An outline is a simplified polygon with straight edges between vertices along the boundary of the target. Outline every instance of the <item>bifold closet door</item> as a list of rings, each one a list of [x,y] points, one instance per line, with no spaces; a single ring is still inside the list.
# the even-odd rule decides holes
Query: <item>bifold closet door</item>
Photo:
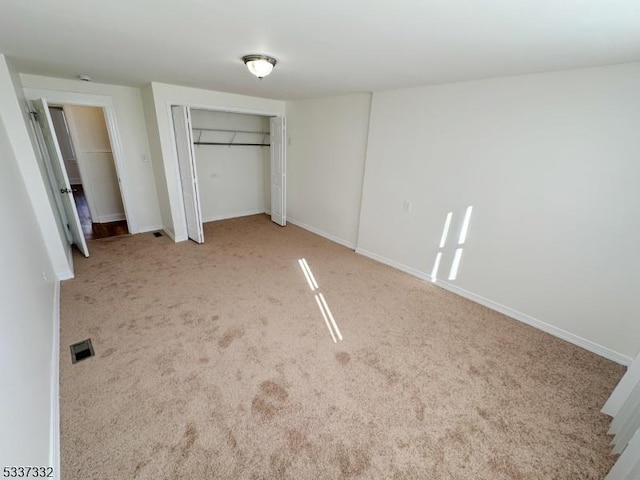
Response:
[[[271,220],[281,226],[286,226],[286,149],[285,145],[286,131],[286,122],[284,117],[271,117],[270,124],[271,190]]]
[[[197,173],[191,126],[190,109],[185,106],[172,106],[172,112],[174,125],[176,145],[186,222],[187,226],[188,238],[198,243],[204,243],[204,238],[201,209],[197,178]]]

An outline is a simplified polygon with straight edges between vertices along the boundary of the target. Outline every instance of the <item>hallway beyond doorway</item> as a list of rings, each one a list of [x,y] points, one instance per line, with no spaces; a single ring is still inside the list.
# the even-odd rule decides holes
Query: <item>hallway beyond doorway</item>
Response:
[[[91,240],[129,234],[127,226],[127,221],[123,220],[105,223],[92,223],[92,221],[88,205],[82,185],[78,184],[72,185],[73,194],[78,212],[83,234],[87,240]]]

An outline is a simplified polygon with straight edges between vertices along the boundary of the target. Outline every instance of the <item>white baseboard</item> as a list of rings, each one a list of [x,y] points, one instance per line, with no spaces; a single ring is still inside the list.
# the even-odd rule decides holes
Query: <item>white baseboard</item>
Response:
[[[68,280],[74,278],[73,258],[72,249],[72,245],[67,243],[67,252],[68,268],[56,271],[55,274],[58,281]]]
[[[348,241],[334,235],[328,233],[304,223],[298,220],[291,218],[287,218],[287,221],[299,227],[339,244],[344,246],[353,250],[355,249],[355,243]]]
[[[71,270],[66,270],[63,272],[58,272],[57,274],[58,280],[62,282],[64,280],[70,280],[75,277],[75,276]]]
[[[437,280],[433,284],[444,289],[526,324],[608,359],[625,366],[631,365],[632,358],[574,334],[511,308],[491,300],[445,281]],[[425,273],[363,249],[357,247],[356,252],[424,280],[432,281],[431,275]]]
[[[175,242],[176,242],[176,238],[174,232],[171,230],[167,228],[163,227],[162,231],[163,230],[166,233],[169,238]]]
[[[58,281],[62,281],[72,279],[74,278],[74,273],[70,270],[63,270],[65,271],[60,271],[56,272],[56,276]]]
[[[632,363],[632,358],[622,354],[572,333],[528,315],[511,308],[498,303],[445,281],[437,280],[435,285],[459,295],[491,309],[557,337],[622,365],[628,366]]]
[[[140,228],[134,232],[130,232],[133,233],[139,234],[141,233],[145,233],[164,230],[162,225],[154,225],[152,226],[145,226]]]
[[[238,212],[234,212],[217,215],[213,215],[205,217],[203,217],[203,223],[234,218],[253,215],[261,214],[265,213],[265,209],[254,209],[248,210]]]
[[[422,272],[390,259],[358,247],[355,251],[359,254],[377,261],[402,271],[411,275],[419,278],[425,280],[431,281],[431,276]]]
[[[53,338],[51,368],[51,401],[50,424],[50,443],[49,466],[53,467],[53,474],[55,479],[60,480],[60,412],[59,389],[59,365],[60,343],[60,282],[55,281],[53,305],[54,309],[53,314]]]
[[[117,221],[126,220],[126,217],[124,213],[117,213],[115,214],[111,214],[96,216],[95,223],[108,223]]]

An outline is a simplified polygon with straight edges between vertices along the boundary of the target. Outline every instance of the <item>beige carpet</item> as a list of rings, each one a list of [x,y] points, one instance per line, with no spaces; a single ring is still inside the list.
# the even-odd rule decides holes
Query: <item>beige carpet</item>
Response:
[[[294,226],[278,227],[262,215],[206,224],[206,244],[180,243],[148,234],[92,241],[90,259],[74,257],[77,278],[62,285],[61,384],[62,472],[64,479],[475,479],[603,479],[613,462],[607,445],[608,418],[598,412],[624,371],[623,367],[374,261]],[[297,259],[306,258],[345,340],[334,343]],[[69,344],[91,337],[97,356],[71,365]]]

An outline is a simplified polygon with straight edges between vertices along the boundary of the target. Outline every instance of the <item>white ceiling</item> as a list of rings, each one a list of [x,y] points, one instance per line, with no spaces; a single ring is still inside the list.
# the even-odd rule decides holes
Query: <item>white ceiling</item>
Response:
[[[0,0],[0,50],[20,72],[68,78],[87,73],[97,82],[137,86],[153,81],[280,99],[302,98],[409,87],[430,84],[640,61],[640,0],[195,0]],[[273,74],[261,81],[250,75],[239,58],[249,53],[264,53],[279,59]]]

